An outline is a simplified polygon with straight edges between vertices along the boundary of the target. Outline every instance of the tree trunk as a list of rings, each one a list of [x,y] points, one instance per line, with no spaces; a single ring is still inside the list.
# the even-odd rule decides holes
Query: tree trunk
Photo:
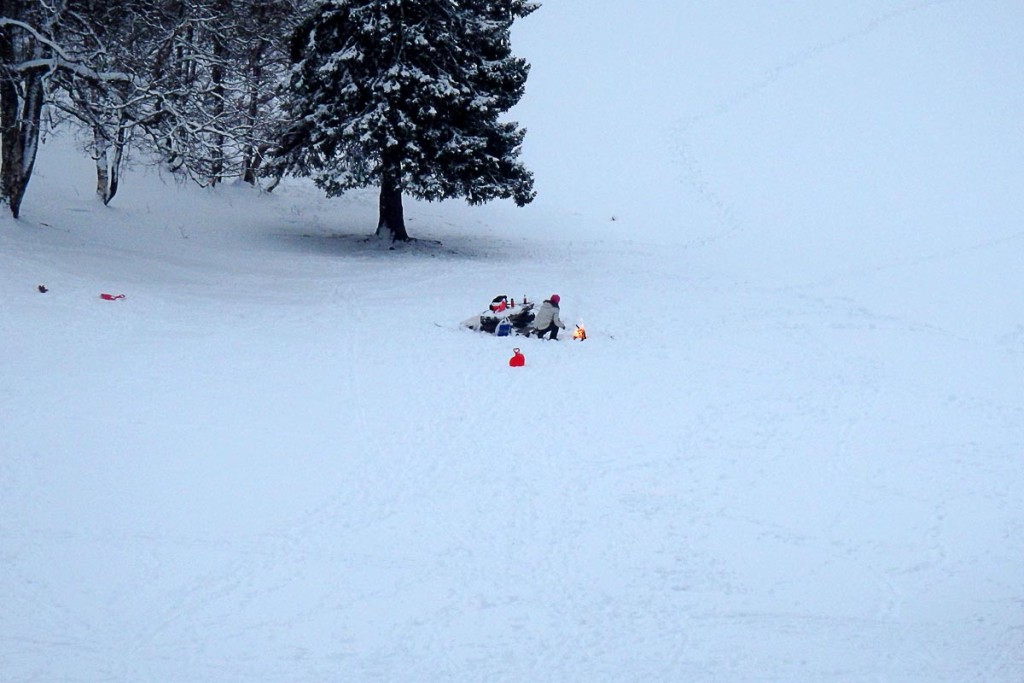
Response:
[[[109,202],[110,170],[109,147],[100,130],[99,124],[94,124],[93,134],[94,136],[94,150],[96,170],[96,192],[106,206]]]
[[[225,98],[226,88],[224,84],[224,62],[227,58],[227,50],[220,35],[214,34],[212,38],[212,52],[214,61],[211,70],[211,76],[213,104],[213,121],[218,131],[223,129],[226,124],[225,117]],[[210,185],[215,185],[222,180],[225,172],[226,155],[225,150],[226,139],[223,133],[218,132],[213,137],[213,146],[210,173]]]
[[[269,149],[267,145],[250,145],[247,150],[244,158],[243,175],[243,181],[249,184],[255,186],[259,177],[261,167]],[[280,175],[272,183],[267,191],[272,190],[280,182]]]
[[[125,128],[119,123],[115,134],[115,138],[112,144],[107,141],[98,126],[94,127],[94,147],[96,158],[97,193],[107,206],[117,193],[119,182],[119,172],[125,144]]]
[[[382,174],[379,202],[379,219],[376,234],[379,238],[390,238],[392,242],[397,241],[409,241],[410,239],[405,227],[402,200],[402,190],[400,182],[400,172],[396,170],[399,164],[385,162],[385,169]]]
[[[18,128],[19,102],[18,92],[14,74],[5,70],[6,65],[14,63],[14,48],[8,27],[4,27],[0,32],[0,204],[7,204],[16,217],[16,210],[11,204],[11,196],[15,187],[16,168],[15,159],[20,158],[18,151],[19,130]]]
[[[31,176],[38,150],[44,95],[42,75],[36,72],[29,72],[23,77],[24,99],[18,98],[18,88],[9,75],[0,78],[0,156],[0,203],[6,202],[14,218],[19,218],[21,205]]]
[[[255,146],[250,144],[246,148],[242,158],[242,181],[255,187],[260,163],[260,158],[259,153]]]
[[[267,45],[267,41],[260,39],[250,51],[248,57],[248,104],[246,118],[249,142],[244,149],[242,175],[243,181],[252,185],[256,184],[258,170],[261,162],[262,154],[255,141],[257,134],[257,125],[260,108],[260,86],[263,81],[263,61]],[[259,18],[264,16],[258,4],[257,9]]]
[[[17,189],[11,199],[12,214],[17,218],[20,213],[20,207],[29,183],[33,170],[38,151],[44,100],[44,86],[41,74],[32,74],[27,79],[25,99],[21,123],[19,173]]]
[[[255,83],[257,76],[253,75],[254,82],[250,87],[247,120],[248,133],[249,141],[244,150],[242,160],[242,177],[243,181],[255,186],[257,179],[257,175],[262,157],[262,152],[253,141],[256,136],[257,119],[259,111],[259,97]],[[254,69],[254,73],[258,73],[258,69]]]
[[[18,104],[17,89],[10,76],[5,74],[0,77],[0,203],[8,204],[10,208],[10,196],[14,185],[13,181],[15,172],[14,161],[16,157],[21,156],[16,154],[18,134],[17,120],[18,116]],[[0,60],[5,59],[5,55],[0,49]],[[6,42],[5,38],[0,34],[0,43]]]
[[[108,195],[105,204],[112,200],[118,191],[119,185],[120,170],[123,157],[124,150],[127,143],[125,128],[119,123],[115,139],[113,151],[113,158],[110,165],[110,181]]]

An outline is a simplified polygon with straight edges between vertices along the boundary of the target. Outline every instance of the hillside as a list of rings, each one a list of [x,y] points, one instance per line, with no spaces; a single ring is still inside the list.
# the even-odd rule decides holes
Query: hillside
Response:
[[[326,200],[306,182],[289,181],[269,195],[238,185],[204,191],[138,166],[110,208],[91,196],[90,166],[65,134],[47,141],[19,221],[0,217],[0,675],[4,681],[814,681],[1019,682],[1024,679],[1023,474],[1024,249],[1019,78],[1024,10],[1012,2],[863,2],[854,8],[806,2],[734,12],[660,1],[643,7],[550,2],[524,22],[516,40],[534,68],[527,97],[516,113],[530,130],[526,154],[541,193],[535,206],[408,203],[409,230],[423,241],[393,249],[367,238],[376,222],[373,192]],[[495,338],[458,327],[499,293],[541,299],[558,292],[565,322],[586,324],[587,341]],[[522,347],[527,366],[508,368],[512,346]]]

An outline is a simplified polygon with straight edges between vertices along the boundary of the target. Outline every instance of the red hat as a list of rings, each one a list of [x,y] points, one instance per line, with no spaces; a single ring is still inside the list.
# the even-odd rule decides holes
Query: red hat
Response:
[[[557,294],[553,294],[549,299],[552,303],[557,304],[560,302],[560,296]]]

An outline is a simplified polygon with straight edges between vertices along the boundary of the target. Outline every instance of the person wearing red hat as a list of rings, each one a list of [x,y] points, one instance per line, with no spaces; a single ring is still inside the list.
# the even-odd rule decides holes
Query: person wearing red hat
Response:
[[[543,338],[545,334],[550,333],[550,338],[553,340],[557,339],[558,329],[565,329],[565,324],[560,320],[559,311],[560,296],[554,293],[550,298],[544,301],[536,316],[534,323],[534,330],[539,338]]]

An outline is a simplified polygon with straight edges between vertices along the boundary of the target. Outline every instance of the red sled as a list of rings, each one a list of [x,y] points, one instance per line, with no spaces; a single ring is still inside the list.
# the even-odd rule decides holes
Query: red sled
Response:
[[[101,293],[100,298],[104,300],[112,301],[126,298],[124,294],[119,294],[115,295],[107,293]]]

